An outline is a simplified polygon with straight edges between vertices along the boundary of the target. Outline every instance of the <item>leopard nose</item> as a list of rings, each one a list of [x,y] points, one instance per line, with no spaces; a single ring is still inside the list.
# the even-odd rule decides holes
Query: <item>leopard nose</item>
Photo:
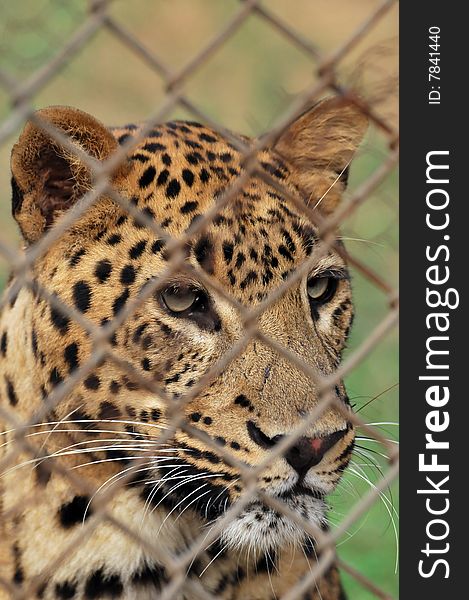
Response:
[[[285,452],[284,456],[289,465],[302,477],[305,475],[310,468],[318,464],[322,459],[325,453],[341,440],[352,429],[352,424],[348,423],[346,428],[323,436],[310,438],[306,437],[301,437]],[[247,423],[247,430],[250,437],[256,444],[265,449],[271,448],[283,439],[285,435],[277,435],[272,438],[268,437],[252,420]]]
[[[304,476],[310,468],[320,463],[325,453],[341,440],[349,430],[348,428],[343,430],[332,433],[325,436],[312,438],[302,437],[297,440],[294,445],[290,447],[284,455],[287,462],[300,476]]]

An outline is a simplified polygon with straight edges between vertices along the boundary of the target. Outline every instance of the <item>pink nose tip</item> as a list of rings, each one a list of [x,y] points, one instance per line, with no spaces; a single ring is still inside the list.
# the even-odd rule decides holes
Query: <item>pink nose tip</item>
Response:
[[[294,445],[285,453],[285,459],[290,465],[300,476],[304,476],[309,469],[319,463],[322,459],[325,453],[343,438],[349,430],[349,428],[320,437],[310,438],[303,437],[298,439]]]
[[[323,444],[324,439],[322,438],[310,438],[310,443],[315,452],[319,452]]]

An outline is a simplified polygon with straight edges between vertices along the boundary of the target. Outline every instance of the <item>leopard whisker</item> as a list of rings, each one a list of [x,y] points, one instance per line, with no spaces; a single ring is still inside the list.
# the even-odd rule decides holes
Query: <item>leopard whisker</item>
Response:
[[[364,466],[374,468],[378,472],[381,477],[384,477],[384,472],[381,466],[367,450],[366,448],[361,450],[357,450],[358,453],[368,461]],[[388,486],[389,498],[390,506],[394,509],[394,502],[393,497],[392,490],[390,486]],[[373,452],[379,455],[384,456],[380,453],[376,451],[370,450],[370,452]],[[353,460],[352,464],[359,466]],[[365,472],[361,469],[360,469],[363,473]]]
[[[376,242],[372,240],[369,240],[361,238],[356,238],[344,236],[340,236],[336,239],[349,242],[349,241],[360,242],[375,246],[382,248],[385,248],[385,245],[381,243]]]
[[[356,450],[360,450],[363,452],[361,453],[366,452],[371,461],[371,457],[370,454],[373,454],[382,458],[389,461],[389,457],[385,454],[377,450],[356,444],[355,447]]]
[[[125,478],[128,472],[133,470],[137,473],[146,471],[151,469],[153,467],[142,467],[137,470],[134,465],[133,465],[121,471],[120,471],[109,478],[102,484],[98,488],[89,500],[85,509],[82,523],[84,524],[88,512],[91,504],[93,500],[107,485],[111,485],[116,482],[120,479]]]
[[[55,429],[51,431],[40,431],[27,434],[23,437],[28,438],[44,435],[47,435],[49,439],[51,433],[70,433],[93,434],[104,434],[109,433],[122,435],[141,436],[137,433],[131,433],[126,431],[106,430],[102,429],[98,430],[94,429],[93,430],[71,429]],[[158,443],[157,438],[153,438],[146,440],[139,440],[139,442],[154,445]],[[0,445],[0,448],[16,442],[12,439]],[[90,442],[98,441],[97,438]],[[41,445],[41,449],[44,446],[45,442]],[[80,442],[85,444],[85,441]],[[135,441],[133,438],[131,441]]]
[[[191,496],[196,493],[203,488],[208,484],[204,483],[189,494],[177,503],[165,517],[160,526],[156,535],[158,536],[162,528],[165,524],[168,519],[178,507],[186,501]],[[195,498],[194,502],[211,492],[208,490]]]
[[[309,542],[310,543],[314,553],[317,563],[318,559],[318,558],[315,546],[315,541],[308,535],[306,535],[306,537]],[[306,560],[310,572],[312,571],[312,567],[310,561],[307,556],[304,547],[304,545],[302,545],[302,550]],[[321,595],[317,581],[315,579],[314,584],[320,600],[322,600],[322,595]]]
[[[353,156],[352,156],[342,170],[337,176],[333,182],[329,187],[318,200],[312,209],[316,209],[322,201],[337,183],[345,172],[349,166],[353,158]]]
[[[136,470],[134,465],[133,465],[123,470],[107,479],[96,491],[91,498],[87,506],[85,511],[85,515],[94,497],[107,485],[115,483],[119,479],[124,478],[128,472],[133,470],[137,473],[148,471],[153,471],[155,468],[155,464],[151,464],[148,466],[137,469]],[[158,467],[159,469],[168,468],[174,467],[174,465],[162,465]],[[174,457],[164,457],[159,460],[169,460]],[[150,482],[145,482],[143,483],[147,484]]]
[[[203,575],[214,562],[226,549],[228,545],[229,544],[225,544],[219,551],[205,567],[199,575],[199,577],[200,579]]]
[[[134,444],[134,440],[129,440],[129,445],[117,446],[114,444],[108,446],[94,447],[75,450],[70,449],[80,445],[86,442],[82,442],[65,447],[50,454],[30,459],[14,466],[0,474],[0,476],[6,475],[18,469],[29,465],[33,465],[33,468],[36,468],[46,461],[53,458],[58,458],[64,456],[68,456],[87,453],[91,454],[97,452],[116,449],[130,450],[137,450],[143,452],[151,451],[151,448],[147,448],[143,449],[138,446],[130,446],[130,443]],[[99,441],[101,444],[109,440],[90,440],[85,443],[95,442]],[[117,441],[123,443],[122,439]],[[166,451],[165,449],[161,449],[161,451]]]
[[[127,456],[123,457],[120,457],[104,459],[101,459],[78,465],[76,465],[71,469],[76,469],[94,464],[119,461],[123,460],[127,461],[128,460],[140,460],[143,458],[140,456]],[[150,456],[147,458],[153,462],[161,462],[167,460],[173,460],[173,457],[166,457]],[[149,468],[155,468],[154,466]]]
[[[191,500],[191,501],[179,514],[174,520],[176,522],[183,514],[192,504],[198,500],[198,498],[194,499],[196,500]],[[221,491],[215,499],[217,498],[226,490],[237,481],[239,481],[239,479],[236,479],[236,481],[234,481],[225,487],[225,490]],[[212,523],[216,521],[216,519],[213,519]]]
[[[164,480],[173,473],[177,472],[181,467],[180,463],[176,465],[171,465],[172,470],[164,475],[163,478],[159,478],[159,479],[147,482],[150,485],[154,485],[144,504],[144,508],[141,522],[141,526],[143,526],[143,522],[150,507],[151,502],[158,491],[163,484]]]
[[[189,481],[196,481],[200,479],[204,479],[218,477],[221,475],[219,474],[215,474],[199,473],[196,475],[191,475],[186,477],[179,483],[173,486],[158,503],[152,510],[153,513],[167,497],[171,494],[177,489]]]
[[[382,492],[371,482],[367,476],[362,474],[351,466],[349,468],[349,473],[355,476],[364,481],[373,489],[378,493],[381,500],[385,508],[388,513],[393,530],[396,547],[395,572],[397,572],[399,555],[398,540],[398,534],[397,527],[395,521],[395,517],[399,518],[398,514],[394,507],[390,502],[386,495]]]
[[[40,447],[40,450],[42,450],[53,432],[55,431],[57,427],[67,419],[78,410],[82,408],[83,405],[80,405],[80,406],[76,408],[70,412],[60,421],[53,427],[52,431],[50,431],[48,436],[46,438],[42,443]]]
[[[373,397],[369,400],[363,405],[356,410],[357,413],[361,411],[368,406],[377,399],[396,387],[399,386],[399,382],[396,382],[396,383],[390,386],[378,394]],[[365,397],[367,396],[358,396],[355,398]]]
[[[356,436],[355,439],[359,441],[365,441],[370,442],[377,443],[381,444],[381,441],[371,437],[361,436]],[[391,438],[385,438],[385,441],[394,444],[399,445],[399,441]]]
[[[391,421],[386,421],[382,422],[372,422],[366,423],[366,425],[375,426],[395,426],[399,427],[401,425],[397,422]]]
[[[138,425],[160,429],[168,429],[164,426],[146,422],[133,420],[103,419],[83,419],[67,420],[63,419],[58,421],[50,421],[33,424],[26,427],[28,429],[49,426],[49,425],[53,426],[67,424],[78,424],[101,423],[118,423],[134,425]],[[149,437],[153,437],[150,434],[142,432],[119,431],[119,433],[130,435],[140,435]],[[15,428],[13,428],[0,432],[0,436],[14,433],[19,429]],[[88,431],[101,432],[101,430],[86,430],[82,429],[76,430],[64,429],[59,432],[68,432],[75,431],[84,432]],[[55,429],[35,433],[42,434],[49,434],[55,432]],[[102,430],[102,432],[116,432],[116,430]]]
[[[217,499],[226,491],[227,491],[238,482],[240,478],[237,478],[230,483],[231,484],[226,485],[226,483],[223,487],[223,490],[215,497],[213,501],[216,502]]]

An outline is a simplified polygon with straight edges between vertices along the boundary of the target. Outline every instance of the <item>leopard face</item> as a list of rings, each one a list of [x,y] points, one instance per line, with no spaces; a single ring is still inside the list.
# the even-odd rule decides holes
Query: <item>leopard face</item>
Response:
[[[294,512],[323,528],[326,523],[325,496],[335,488],[353,450],[354,430],[346,415],[350,405],[342,382],[332,392],[346,410],[326,409],[289,449],[268,463],[269,454],[319,405],[319,384],[277,350],[280,345],[320,376],[333,375],[339,364],[354,314],[348,270],[342,254],[319,238],[318,229],[282,189],[288,190],[324,219],[336,208],[346,183],[344,174],[366,128],[366,120],[350,102],[334,99],[322,102],[294,122],[271,147],[257,153],[259,168],[273,179],[266,181],[255,173],[236,184],[245,173],[243,155],[229,138],[195,122],[174,121],[155,127],[130,152],[112,176],[112,188],[174,240],[187,240],[175,253],[169,241],[141,224],[106,192],[38,256],[31,275],[38,289],[22,288],[2,318],[2,399],[24,420],[81,369],[87,369],[79,383],[47,415],[50,453],[57,452],[62,465],[81,469],[98,486],[123,475],[137,458],[145,459],[141,470],[131,481],[133,509],[149,519],[162,513],[167,529],[217,521],[242,497],[246,487],[238,465],[265,466],[258,474],[257,489],[285,503]],[[88,167],[29,122],[12,152],[13,209],[27,246],[32,248],[72,210],[80,209],[80,197],[92,187]],[[224,530],[219,543],[225,552],[261,554],[306,542],[302,528],[257,498],[246,505]],[[53,107],[38,114],[68,135],[74,145],[103,162],[122,144],[141,133],[142,125],[108,129],[87,114],[65,107]],[[86,364],[93,352],[93,339],[83,326],[37,291],[42,288],[103,331],[116,318],[123,322],[111,336],[109,348],[121,362],[105,357],[89,369]],[[246,311],[257,311],[258,335],[242,344],[247,327]],[[61,511],[78,498],[63,483],[55,496]],[[309,259],[312,265],[272,302],[268,299]],[[210,223],[189,236],[205,214],[211,213]],[[239,185],[229,203],[219,204],[232,185]],[[181,417],[180,427],[170,430],[174,417]],[[45,486],[53,485],[55,475],[49,473]],[[65,447],[84,450],[65,455]],[[137,299],[138,306],[121,317]],[[242,139],[251,148],[254,141]]]

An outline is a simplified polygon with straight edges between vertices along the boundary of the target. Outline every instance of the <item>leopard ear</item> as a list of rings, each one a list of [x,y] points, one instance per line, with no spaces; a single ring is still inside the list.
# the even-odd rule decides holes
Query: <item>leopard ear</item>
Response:
[[[13,148],[11,158],[12,184],[12,211],[26,241],[30,243],[36,241],[65,211],[73,206],[92,186],[92,178],[89,168],[74,154],[61,146],[46,132],[30,120],[25,126],[17,142]],[[36,115],[45,121],[50,123],[67,135],[72,143],[92,157],[98,160],[103,160],[109,157],[118,145],[111,132],[97,120],[88,114],[74,108],[62,106],[54,106],[37,111]]]
[[[345,98],[333,97],[322,101],[299,117],[281,134],[275,146],[276,150],[287,160],[293,169],[293,177],[298,186],[308,196],[308,204],[315,205],[326,215],[335,210],[347,181],[348,167],[368,127],[368,119],[356,104]],[[338,183],[329,189],[336,179]]]

